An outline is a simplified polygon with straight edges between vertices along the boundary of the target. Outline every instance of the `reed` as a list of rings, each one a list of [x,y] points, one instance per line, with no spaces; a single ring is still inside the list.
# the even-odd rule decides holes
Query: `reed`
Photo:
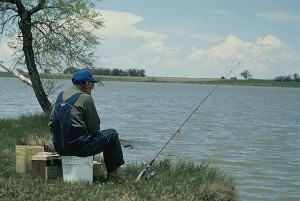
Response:
[[[220,169],[203,162],[199,164],[188,162],[164,160],[158,160],[149,168],[149,173],[154,172],[154,176],[146,180],[144,179],[136,183],[134,181],[146,164],[141,163],[131,164],[127,164],[120,169],[120,175],[124,180],[120,182],[103,182],[106,174],[104,164],[101,168],[102,177],[91,185],[82,182],[76,183],[63,182],[61,178],[47,181],[42,178],[29,174],[20,174],[15,172],[15,146],[19,144],[41,145],[50,150],[53,148],[51,144],[51,136],[47,124],[48,117],[45,115],[34,115],[12,119],[0,119],[0,130],[2,138],[0,142],[0,196],[1,200],[239,200],[238,196],[236,184],[233,177],[227,174]],[[103,160],[98,157],[97,160]]]

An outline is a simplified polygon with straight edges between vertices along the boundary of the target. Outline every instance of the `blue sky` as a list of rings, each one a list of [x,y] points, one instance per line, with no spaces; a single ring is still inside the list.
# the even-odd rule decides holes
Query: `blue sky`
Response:
[[[106,20],[105,27],[94,33],[100,38],[101,44],[96,52],[98,67],[126,69],[131,68],[146,69],[146,76],[159,76],[217,78],[225,75],[237,64],[242,63],[229,77],[243,78],[239,74],[244,70],[249,70],[254,78],[263,78],[272,79],[279,75],[300,74],[300,0],[184,0],[103,0],[96,3],[96,8],[102,13],[102,17]],[[0,42],[0,54],[3,61],[9,64],[9,51],[4,44]]]
[[[272,79],[279,75],[300,74],[300,27],[300,1],[296,0],[190,0],[183,1],[177,0],[121,0],[102,0],[97,6],[106,21],[106,27],[98,32],[102,44],[99,50],[99,63],[104,66],[122,68],[144,68],[148,76],[210,77],[218,77],[226,75],[238,62],[242,63],[231,76],[240,77],[240,73],[244,70],[248,69],[254,78],[265,78]]]

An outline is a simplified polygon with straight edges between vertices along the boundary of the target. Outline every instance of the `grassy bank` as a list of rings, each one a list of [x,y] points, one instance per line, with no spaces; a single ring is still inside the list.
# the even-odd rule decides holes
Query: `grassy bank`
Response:
[[[283,82],[271,80],[256,79],[248,80],[230,79],[222,80],[215,78],[195,78],[173,77],[141,77],[119,76],[98,76],[96,75],[95,77],[100,80],[103,81],[118,81],[141,82],[155,82],[176,83],[199,84],[217,84],[221,82],[221,84],[226,85],[231,85],[254,86],[261,86],[284,87],[300,87],[300,82],[296,82],[292,81],[288,82]],[[47,75],[41,74],[41,77],[45,78],[54,79],[71,79],[71,75],[61,74],[55,74]],[[5,72],[0,72],[0,77],[14,77],[11,73]]]
[[[125,182],[117,183],[104,182],[101,180],[90,185],[83,183],[72,183],[64,182],[60,179],[45,181],[44,179],[28,174],[19,174],[15,172],[15,148],[16,144],[25,143],[39,145],[43,145],[48,149],[51,145],[51,136],[47,126],[47,121],[48,117],[43,115],[36,115],[17,119],[0,119],[0,131],[1,135],[0,148],[0,200],[238,200],[236,186],[233,177],[229,176],[219,169],[211,166],[206,163],[198,164],[179,162],[174,163],[167,160],[157,161],[151,166],[150,171],[155,171],[155,176],[148,180],[142,180],[138,183],[134,183],[135,178],[145,166],[145,164],[127,164],[121,168],[120,173]],[[101,172],[105,178],[105,170],[103,166]]]

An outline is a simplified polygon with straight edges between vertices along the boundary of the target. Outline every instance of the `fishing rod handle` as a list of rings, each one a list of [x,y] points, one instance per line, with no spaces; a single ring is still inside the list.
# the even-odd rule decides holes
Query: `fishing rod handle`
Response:
[[[151,165],[147,165],[145,169],[140,173],[135,181],[136,182],[141,181],[139,180],[143,177],[147,170],[150,166]]]

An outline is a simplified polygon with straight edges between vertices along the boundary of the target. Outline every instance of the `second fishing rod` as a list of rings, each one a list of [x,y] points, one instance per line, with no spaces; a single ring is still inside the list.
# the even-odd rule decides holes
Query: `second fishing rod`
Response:
[[[137,182],[144,176],[147,171],[158,157],[166,147],[178,133],[180,133],[181,128],[185,125],[188,120],[189,122],[189,120],[201,106],[206,100],[215,90],[234,70],[241,64],[239,62],[224,78],[225,79],[221,79],[217,84],[210,92],[200,103],[195,109],[181,125],[171,137],[157,154],[150,162],[141,172],[136,179],[135,182]]]

